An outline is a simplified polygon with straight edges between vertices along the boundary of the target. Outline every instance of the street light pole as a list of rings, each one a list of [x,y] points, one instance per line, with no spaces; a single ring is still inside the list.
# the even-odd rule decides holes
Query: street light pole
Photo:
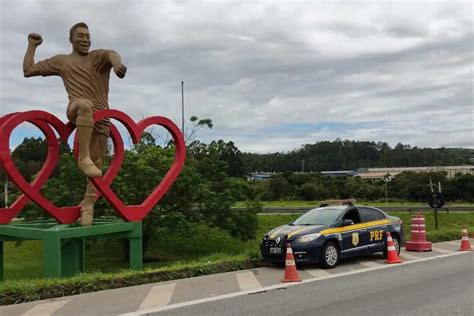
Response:
[[[182,132],[184,136],[184,81],[181,81],[181,85],[182,99]]]

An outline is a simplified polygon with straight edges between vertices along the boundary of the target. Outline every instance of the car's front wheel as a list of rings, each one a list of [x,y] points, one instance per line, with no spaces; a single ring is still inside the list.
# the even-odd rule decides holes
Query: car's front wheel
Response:
[[[335,242],[329,241],[323,245],[321,254],[320,263],[321,267],[325,269],[330,269],[334,268],[338,264],[340,257],[340,253],[339,248]]]

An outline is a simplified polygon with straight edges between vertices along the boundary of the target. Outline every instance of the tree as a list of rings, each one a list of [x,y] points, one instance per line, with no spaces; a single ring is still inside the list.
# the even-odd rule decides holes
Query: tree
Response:
[[[13,150],[12,154],[12,158],[15,163],[18,170],[22,174],[26,181],[30,182],[35,174],[40,170],[46,158],[48,149],[46,140],[39,138],[29,137],[31,138],[24,138],[22,142]]]
[[[208,118],[200,119],[196,116],[195,117],[194,115],[190,117],[190,122],[192,123],[192,127],[188,134],[187,134],[185,138],[186,142],[186,145],[192,147],[192,143],[197,140],[196,139],[197,134],[201,129],[206,128],[211,129],[213,128],[213,124],[212,120]]]
[[[300,148],[287,152],[279,152],[264,154],[242,153],[243,160],[248,169],[253,172],[263,171],[270,172],[301,171],[301,164],[304,159],[305,172],[311,172],[337,170],[351,170],[360,168],[383,167],[396,167],[440,165],[457,165],[469,163],[469,158],[474,156],[474,149],[440,148],[434,149],[413,147],[406,144],[399,143],[392,149],[386,142],[374,142],[337,139],[333,141],[323,141],[312,144],[304,144]]]
[[[466,201],[470,202],[474,202],[474,175],[464,174],[465,175],[457,174],[452,180],[452,188],[450,194],[452,196],[447,196],[453,199],[457,199]]]
[[[276,200],[282,199],[283,197],[287,196],[290,191],[290,186],[286,178],[281,175],[276,175],[269,180],[269,189],[273,199]]]
[[[315,200],[318,198],[318,186],[312,183],[306,183],[302,185],[299,188],[298,192],[301,199],[304,200],[310,201]]]
[[[244,197],[251,201],[253,197],[250,190],[238,179],[232,180],[228,176],[228,163],[221,159],[225,151],[235,152],[236,148],[221,141],[214,142],[208,145],[194,140],[187,148],[187,156],[185,166],[176,181],[154,209],[150,212],[143,222],[143,234],[145,240],[162,238],[163,234],[188,234],[193,228],[193,223],[203,223],[211,227],[218,227],[227,231],[232,236],[243,239],[251,239],[255,237],[256,227],[256,211],[254,207],[244,212],[236,212],[230,209],[237,197]],[[156,146],[151,135],[147,135],[132,149],[126,151],[123,166],[112,187],[126,204],[140,204],[148,195],[165,175],[173,161],[175,150],[174,145],[162,147]],[[241,190],[234,186],[237,182]]]

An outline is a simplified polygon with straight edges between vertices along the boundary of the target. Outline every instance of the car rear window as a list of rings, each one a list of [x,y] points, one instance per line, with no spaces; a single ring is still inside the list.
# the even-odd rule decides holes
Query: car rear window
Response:
[[[368,222],[373,221],[380,220],[385,218],[384,214],[377,210],[369,208],[365,208],[359,207],[359,213],[361,217],[362,222]]]

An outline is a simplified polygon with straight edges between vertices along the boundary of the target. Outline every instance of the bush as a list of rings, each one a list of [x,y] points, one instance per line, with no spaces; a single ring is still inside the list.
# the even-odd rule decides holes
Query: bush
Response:
[[[303,200],[308,201],[312,201],[317,199],[318,197],[318,193],[319,189],[318,186],[312,183],[306,183],[302,185],[301,185],[298,190],[298,196]]]
[[[236,201],[244,201],[248,199],[256,199],[256,193],[245,179],[239,178],[228,178],[223,181],[224,187],[228,188],[230,194],[232,198]]]
[[[290,192],[290,186],[286,178],[280,175],[279,175],[272,177],[269,181],[269,191],[271,195],[274,200],[278,200],[287,196]]]

